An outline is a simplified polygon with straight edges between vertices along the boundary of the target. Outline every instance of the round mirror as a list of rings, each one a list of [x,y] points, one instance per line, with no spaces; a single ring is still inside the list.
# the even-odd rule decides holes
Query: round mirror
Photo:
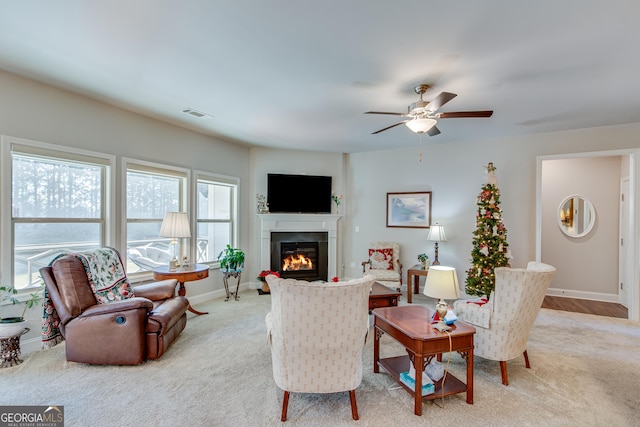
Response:
[[[576,238],[585,236],[594,228],[596,216],[594,206],[589,200],[579,195],[572,195],[565,198],[559,205],[557,217],[558,224],[562,232],[567,236]]]

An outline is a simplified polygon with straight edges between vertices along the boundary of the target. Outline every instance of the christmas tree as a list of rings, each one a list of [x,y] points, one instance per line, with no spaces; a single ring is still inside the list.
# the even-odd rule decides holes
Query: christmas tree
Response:
[[[494,269],[498,267],[509,267],[508,254],[508,245],[506,237],[507,232],[502,220],[500,205],[500,194],[497,184],[497,180],[493,163],[489,163],[487,167],[487,183],[483,187],[477,199],[477,206],[476,229],[473,234],[472,265],[467,272],[466,287],[466,293],[470,295],[484,296],[488,298],[495,287],[495,280]]]

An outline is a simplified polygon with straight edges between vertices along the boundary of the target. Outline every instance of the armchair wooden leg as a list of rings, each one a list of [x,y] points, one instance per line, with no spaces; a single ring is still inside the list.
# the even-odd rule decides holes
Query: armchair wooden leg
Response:
[[[355,390],[350,390],[349,392],[350,396],[350,400],[352,413],[352,418],[355,420],[359,420]],[[281,422],[285,422],[287,418],[288,404],[290,394],[288,391],[284,391],[283,402],[281,417]]]
[[[525,351],[523,353],[524,359],[525,357],[525,362],[526,368],[530,368],[530,365],[527,351],[525,348]]]
[[[288,406],[289,397],[290,393],[288,391],[284,391],[283,404],[282,408],[281,421],[284,422],[286,421]]]
[[[357,407],[356,397],[355,390],[349,390],[352,413],[352,416],[353,420],[359,420],[359,417]]]
[[[506,386],[508,386],[508,381],[507,366],[506,361],[500,361],[501,374],[502,378],[502,384]]]

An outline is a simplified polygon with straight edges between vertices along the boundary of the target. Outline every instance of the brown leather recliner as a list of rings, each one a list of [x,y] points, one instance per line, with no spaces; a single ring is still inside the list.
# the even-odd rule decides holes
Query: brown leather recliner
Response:
[[[67,255],[57,259],[49,266],[41,268],[40,272],[51,300],[60,318],[60,331],[66,342],[66,360],[94,364],[125,365],[136,365],[147,359],[158,359],[177,338],[186,325],[188,301],[184,296],[175,296],[176,280],[166,280],[133,287],[135,297],[104,304],[98,304],[90,286],[83,263],[75,256]]]

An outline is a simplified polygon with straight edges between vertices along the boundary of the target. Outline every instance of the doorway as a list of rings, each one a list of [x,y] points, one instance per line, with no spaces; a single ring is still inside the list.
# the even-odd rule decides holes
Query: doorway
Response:
[[[629,308],[629,318],[635,319],[638,315],[638,283],[634,280],[636,267],[634,261],[634,198],[635,150],[619,150],[619,151],[548,156],[538,157],[536,239],[536,254],[538,260],[554,265],[558,269],[547,295],[623,304]],[[595,207],[596,221],[592,230],[585,235],[571,236],[561,232],[562,220],[558,207],[567,196],[579,196],[591,201]]]

